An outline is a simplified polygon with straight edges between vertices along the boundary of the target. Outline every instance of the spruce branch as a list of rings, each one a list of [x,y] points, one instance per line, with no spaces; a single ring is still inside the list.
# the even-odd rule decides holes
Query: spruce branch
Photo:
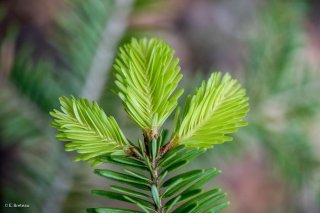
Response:
[[[248,99],[245,95],[245,90],[241,88],[241,85],[228,74],[226,74],[222,77],[221,73],[213,73],[207,82],[203,81],[201,87],[197,89],[193,97],[189,97],[185,103],[184,112],[182,119],[177,118],[175,132],[172,137],[173,146],[184,144],[190,147],[201,147],[210,148],[215,144],[220,144],[226,141],[231,141],[232,137],[225,135],[236,132],[239,127],[245,126],[248,124],[243,119],[249,111],[248,104]],[[180,116],[178,111],[176,116]]]
[[[61,111],[53,110],[50,114],[54,119],[51,125],[62,133],[56,135],[58,140],[70,142],[66,146],[66,151],[76,151],[81,154],[74,160],[83,160],[88,161],[94,164],[99,162],[94,158],[105,153],[122,154],[130,152],[130,145],[113,117],[107,117],[103,110],[102,110],[95,101],[91,105],[87,99],[82,99],[78,100],[73,97],[70,99],[66,97],[60,97]]]
[[[138,124],[147,134],[158,134],[159,129],[176,107],[178,99],[184,90],[175,91],[182,76],[179,72],[180,68],[178,65],[179,60],[173,57],[174,51],[163,41],[155,39],[140,39],[142,40],[132,39],[132,41],[120,48],[119,53],[114,66],[115,70],[116,82],[115,82],[118,87],[118,93],[123,102],[124,107],[127,112],[134,122]]]
[[[222,143],[232,139],[228,134],[233,133],[240,127],[247,124],[243,119],[248,111],[248,99],[240,84],[228,74],[223,76],[219,73],[215,73],[197,89],[193,97],[188,97],[183,110],[177,109],[174,121],[173,133],[170,137],[168,131],[161,128],[164,122],[177,106],[177,101],[183,90],[175,91],[182,76],[179,72],[178,59],[173,59],[173,51],[165,42],[155,39],[133,39],[130,43],[121,48],[115,64],[118,93],[128,114],[141,129],[143,138],[134,143],[126,138],[113,117],[108,117],[95,101],[91,105],[88,100],[62,97],[60,101],[61,105],[61,111],[55,110],[50,114],[54,117],[53,126],[62,133],[57,134],[57,139],[69,142],[66,146],[67,151],[75,150],[81,154],[75,160],[84,160],[95,164],[102,163],[110,163],[115,164],[123,168],[123,172],[114,171],[109,169],[96,169],[94,173],[122,185],[110,185],[111,190],[92,190],[93,194],[120,201],[134,204],[144,212],[169,213],[183,213],[216,212],[230,203],[224,200],[226,194],[218,188],[204,190],[202,186],[221,172],[214,168],[193,170],[173,175],[172,173],[189,164],[192,160],[205,153],[208,148],[212,148],[214,144]],[[103,208],[89,208],[86,212],[115,212],[126,213],[139,211],[109,207]],[[123,184],[132,188],[123,187]]]

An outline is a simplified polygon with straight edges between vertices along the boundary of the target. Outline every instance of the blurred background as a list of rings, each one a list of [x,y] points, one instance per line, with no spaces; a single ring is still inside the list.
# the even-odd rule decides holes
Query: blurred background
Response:
[[[47,213],[70,212],[85,212],[85,208],[123,204],[111,202],[89,194],[91,189],[107,187],[107,181],[92,174],[92,168],[84,163],[72,163],[75,153],[64,153],[64,144],[55,141],[54,131],[50,126],[49,111],[58,106],[58,96],[72,95],[98,101],[108,115],[114,115],[122,128],[131,138],[142,137],[120,106],[120,100],[112,92],[113,86],[112,64],[118,48],[122,44],[129,41],[131,37],[156,37],[164,39],[176,50],[184,76],[181,86],[186,87],[186,93],[192,93],[195,87],[213,71],[229,72],[243,84],[250,98],[251,110],[248,117],[249,125],[238,132],[233,142],[217,146],[192,164],[193,168],[216,167],[224,172],[211,185],[220,187],[227,192],[232,205],[223,211],[227,213],[320,213],[320,143],[319,139],[320,125],[320,12],[320,2],[315,0],[138,0],[27,0],[0,0],[0,139],[2,212],[43,212]],[[30,208],[4,208],[5,203],[29,204]]]

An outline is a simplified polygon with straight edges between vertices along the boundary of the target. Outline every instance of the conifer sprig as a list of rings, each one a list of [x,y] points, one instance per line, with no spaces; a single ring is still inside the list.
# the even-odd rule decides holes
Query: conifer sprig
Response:
[[[210,148],[215,144],[219,144],[227,141],[231,141],[232,137],[224,135],[236,132],[239,127],[248,125],[243,119],[246,115],[249,109],[248,106],[248,99],[245,95],[245,90],[241,88],[241,85],[228,74],[226,74],[222,77],[221,73],[213,73],[207,82],[203,81],[201,87],[197,89],[193,97],[188,97],[184,107],[181,122],[180,120],[178,111],[175,126],[175,132],[173,136],[173,145],[185,144],[190,147],[203,147]]]
[[[149,40],[145,39],[138,40],[132,39],[131,43],[124,45],[120,50],[114,66],[116,71],[115,74],[117,80],[115,82],[119,89],[118,93],[123,102],[125,109],[134,122],[138,124],[144,131],[148,132],[152,130],[157,131],[177,106],[177,101],[183,92],[183,90],[175,91],[182,76],[179,72],[180,68],[178,65],[179,60],[173,57],[174,52],[165,42],[154,39]]]
[[[75,158],[76,161],[83,160],[93,163],[100,163],[94,159],[100,155],[108,153],[116,154],[120,154],[122,155],[129,150],[130,145],[113,117],[108,117],[95,101],[91,105],[87,99],[82,99],[78,100],[73,97],[69,98],[65,97],[60,97],[61,111],[53,110],[50,114],[54,119],[52,126],[62,133],[56,134],[56,138],[61,141],[70,142],[66,144],[66,151],[76,151],[81,154]]]
[[[175,213],[191,212],[189,213],[216,212],[230,204],[224,200],[226,194],[218,188],[204,190],[202,186],[221,172],[214,168],[187,171],[172,175],[168,175],[187,165],[194,159],[206,152],[207,148],[212,148],[214,144],[218,144],[232,139],[228,134],[233,133],[240,127],[247,124],[243,119],[248,111],[248,99],[240,84],[228,74],[222,77],[221,73],[215,73],[195,91],[194,97],[189,96],[181,113],[179,109],[176,111],[173,134],[169,138],[168,131],[161,128],[163,124],[172,112],[176,109],[178,100],[183,90],[175,91],[182,76],[179,72],[178,59],[173,58],[173,51],[165,42],[155,39],[133,39],[130,43],[121,48],[115,64],[116,85],[118,86],[118,95],[122,100],[125,110],[132,119],[142,130],[143,138],[135,144],[127,140],[113,117],[108,117],[95,101],[91,105],[88,100],[60,97],[61,111],[55,110],[50,113],[54,118],[53,126],[62,133],[57,134],[57,140],[67,141],[66,151],[76,151],[81,154],[75,159],[88,161],[94,164],[103,163],[115,164],[123,168],[121,172],[108,169],[96,169],[95,174],[118,183],[110,186],[110,190],[92,190],[93,194],[115,200],[135,204],[140,211],[110,207],[87,209],[87,212],[130,213],[138,212]]]

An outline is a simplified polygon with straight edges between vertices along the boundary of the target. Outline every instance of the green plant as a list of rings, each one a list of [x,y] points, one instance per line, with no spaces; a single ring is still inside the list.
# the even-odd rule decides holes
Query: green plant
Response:
[[[69,142],[66,146],[66,151],[76,151],[81,154],[75,159],[89,162],[94,165],[102,163],[112,163],[124,167],[124,173],[108,169],[96,169],[95,173],[105,178],[133,187],[127,188],[117,185],[110,185],[113,191],[99,190],[93,190],[93,193],[109,198],[135,204],[145,212],[215,212],[230,204],[222,199],[227,195],[218,188],[204,191],[201,187],[221,172],[214,168],[204,169],[198,169],[174,175],[169,175],[205,152],[207,148],[211,148],[216,145],[233,139],[225,134],[235,133],[238,128],[247,124],[243,119],[248,111],[248,99],[245,95],[245,91],[237,81],[232,79],[229,74],[213,73],[207,82],[203,82],[193,96],[188,96],[183,109],[177,108],[179,98],[184,90],[175,91],[182,76],[179,72],[178,59],[173,57],[174,52],[165,42],[155,39],[132,39],[131,43],[122,47],[114,65],[118,94],[130,118],[143,130],[143,140],[139,140],[135,143],[127,139],[117,124],[115,119],[106,115],[96,102],[90,103],[87,99],[60,97],[61,111],[54,110],[50,113],[54,118],[52,125],[62,133],[56,135],[58,140]],[[176,108],[173,131],[169,138],[169,131],[162,129],[162,125]],[[90,208],[87,212],[136,212],[138,211],[115,208]]]

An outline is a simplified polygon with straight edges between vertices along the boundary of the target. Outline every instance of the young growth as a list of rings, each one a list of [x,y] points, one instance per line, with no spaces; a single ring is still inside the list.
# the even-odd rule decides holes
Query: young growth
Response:
[[[223,199],[227,195],[218,188],[206,190],[201,187],[221,172],[214,168],[192,170],[173,175],[169,175],[187,164],[192,160],[204,153],[215,145],[232,140],[230,133],[236,132],[239,127],[248,125],[243,119],[248,111],[248,99],[240,84],[228,74],[215,73],[195,91],[193,96],[188,96],[183,108],[177,107],[179,97],[183,94],[183,89],[177,90],[178,84],[182,77],[180,73],[179,60],[174,57],[174,52],[165,42],[155,39],[133,39],[130,43],[120,48],[119,53],[114,65],[117,91],[125,110],[134,123],[142,130],[142,138],[134,142],[126,137],[113,117],[106,115],[96,102],[90,104],[88,100],[64,97],[60,98],[61,109],[49,112],[54,119],[52,124],[60,133],[56,135],[58,140],[67,142],[65,151],[76,151],[80,154],[75,160],[84,160],[95,166],[102,163],[116,164],[122,168],[123,172],[114,171],[110,169],[94,169],[96,174],[118,183],[105,190],[93,190],[92,193],[107,198],[135,204],[134,210],[116,208],[118,207],[89,208],[86,212],[116,212],[120,213],[137,212],[177,213],[188,212],[192,213],[215,212],[230,204]],[[174,123],[172,133],[162,128],[164,123],[175,110]]]

